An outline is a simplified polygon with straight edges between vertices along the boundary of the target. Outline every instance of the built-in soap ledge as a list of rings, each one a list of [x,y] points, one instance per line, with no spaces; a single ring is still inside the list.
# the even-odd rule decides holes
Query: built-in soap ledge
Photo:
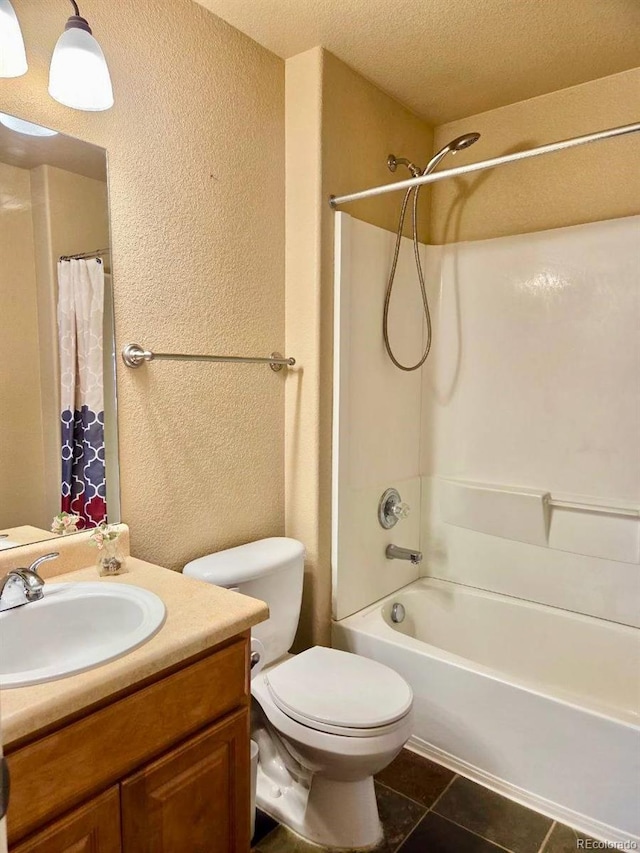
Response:
[[[545,491],[449,479],[440,480],[440,513],[444,522],[479,532],[553,549],[631,563],[640,563],[640,508],[628,502],[615,502],[589,497],[570,495],[553,495]]]

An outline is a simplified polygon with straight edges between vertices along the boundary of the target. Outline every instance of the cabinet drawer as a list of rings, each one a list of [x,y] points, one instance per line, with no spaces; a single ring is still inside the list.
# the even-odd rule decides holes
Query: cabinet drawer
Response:
[[[65,817],[17,847],[10,847],[10,853],[121,853],[120,795],[116,786]]]
[[[141,765],[229,711],[248,701],[248,681],[246,675],[246,641],[242,640],[45,737],[7,755],[12,781],[12,793],[8,819],[9,841],[15,841],[130,773]]]

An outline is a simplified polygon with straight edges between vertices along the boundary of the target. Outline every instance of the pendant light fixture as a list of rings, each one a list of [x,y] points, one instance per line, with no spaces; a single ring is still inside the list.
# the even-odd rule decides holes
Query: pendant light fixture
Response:
[[[49,81],[49,93],[56,100],[66,106],[82,111],[101,111],[110,109],[114,102],[113,91],[107,63],[101,48],[94,37],[87,21],[80,16],[78,5],[74,0],[70,0],[75,14],[68,19],[64,32],[57,42],[51,61]]]
[[[28,68],[23,37],[17,17],[10,0],[0,0],[0,78],[12,78],[21,76],[27,72]]]

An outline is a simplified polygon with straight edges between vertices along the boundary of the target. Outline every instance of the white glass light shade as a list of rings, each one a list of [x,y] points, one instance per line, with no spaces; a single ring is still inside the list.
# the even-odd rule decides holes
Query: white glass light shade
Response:
[[[49,137],[57,135],[57,131],[32,123],[4,113],[0,112],[0,124],[15,132],[25,135],[36,137]]]
[[[27,72],[28,68],[23,37],[17,17],[11,3],[7,0],[0,0],[0,78],[11,78],[21,76]]]
[[[85,30],[77,27],[70,27],[60,36],[53,53],[50,69],[49,92],[54,99],[66,106],[82,111],[102,111],[111,108],[114,102],[113,91],[108,68],[103,52],[95,38]]]

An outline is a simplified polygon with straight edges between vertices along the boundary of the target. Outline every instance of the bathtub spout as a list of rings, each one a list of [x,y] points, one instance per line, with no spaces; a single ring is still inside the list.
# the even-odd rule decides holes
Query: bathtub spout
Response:
[[[422,562],[422,552],[397,546],[391,544],[386,547],[386,555],[387,559],[397,559],[409,561],[416,565]]]

